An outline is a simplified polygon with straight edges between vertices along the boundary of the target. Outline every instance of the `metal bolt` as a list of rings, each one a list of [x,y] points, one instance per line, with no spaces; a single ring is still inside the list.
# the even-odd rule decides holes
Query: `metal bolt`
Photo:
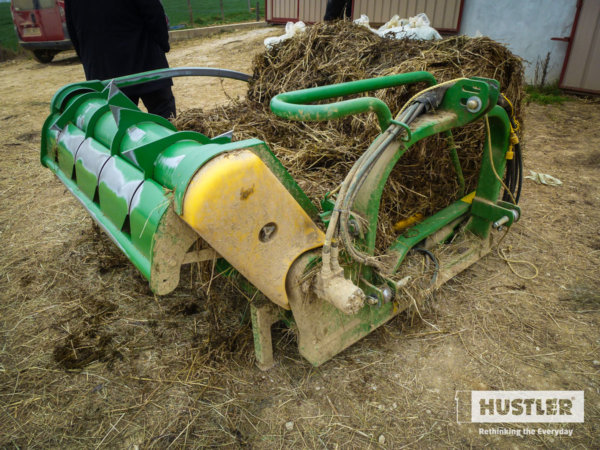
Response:
[[[379,299],[374,295],[368,295],[366,299],[367,303],[372,306],[376,305],[379,303]]]
[[[360,229],[358,224],[356,220],[351,218],[348,222],[349,227],[348,227],[350,234],[354,237],[358,237],[360,234]]]
[[[481,108],[482,107],[482,103],[480,98],[475,96],[473,96],[468,99],[466,103],[466,107],[469,112],[474,113],[478,112]]]

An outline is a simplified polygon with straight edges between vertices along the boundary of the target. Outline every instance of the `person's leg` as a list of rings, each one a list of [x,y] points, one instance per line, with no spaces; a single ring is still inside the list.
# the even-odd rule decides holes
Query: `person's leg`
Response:
[[[345,15],[348,19],[352,19],[352,1],[350,0],[346,0],[345,5]]]
[[[144,104],[149,112],[163,117],[168,119],[176,116],[176,110],[175,99],[173,95],[171,86],[170,86],[144,94],[140,96]]]
[[[346,4],[346,0],[328,0],[327,2],[325,15],[324,17],[324,21],[330,21],[339,19],[343,19],[344,9]]]

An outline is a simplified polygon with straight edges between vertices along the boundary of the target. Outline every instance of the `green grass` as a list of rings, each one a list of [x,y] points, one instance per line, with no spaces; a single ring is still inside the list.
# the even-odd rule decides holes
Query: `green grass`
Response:
[[[561,104],[566,101],[570,101],[572,99],[567,96],[558,88],[557,84],[555,84],[542,87],[527,85],[525,91],[526,91],[526,95],[525,99],[526,103],[536,103],[544,105],[553,104]]]
[[[232,23],[256,20],[256,0],[251,0],[252,12],[248,12],[248,0],[223,0],[223,4],[225,20],[221,19],[220,0],[191,0],[195,28],[224,23]],[[17,38],[13,26],[12,18],[10,12],[10,3],[0,3],[0,48],[15,51],[19,51]],[[163,4],[170,21],[171,26],[181,25],[190,26],[190,18],[187,0],[163,0]],[[264,0],[259,0],[261,19],[264,19]]]
[[[16,35],[14,29],[11,15],[10,10],[10,3],[0,3],[0,47],[14,51],[18,51],[18,43]]]
[[[256,14],[255,9],[257,0],[251,0],[252,12],[248,11],[248,0],[223,0],[224,20],[222,20],[219,0],[191,0],[194,23],[194,26],[206,26],[224,23],[232,23],[256,20]],[[190,26],[190,17],[187,0],[163,0],[163,4],[170,21],[171,26],[178,25]],[[260,0],[259,4],[261,19],[264,18],[264,1]]]

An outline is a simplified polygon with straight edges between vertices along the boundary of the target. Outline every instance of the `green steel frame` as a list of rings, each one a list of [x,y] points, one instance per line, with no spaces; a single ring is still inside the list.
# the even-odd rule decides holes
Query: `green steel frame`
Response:
[[[440,261],[436,282],[421,292],[425,295],[482,257],[490,248],[490,231],[494,223],[503,218],[508,227],[520,216],[518,206],[497,201],[503,183],[496,174],[503,175],[509,143],[510,123],[506,112],[498,106],[499,86],[495,80],[476,78],[458,80],[444,86],[443,101],[436,110],[422,116],[408,126],[393,119],[387,106],[380,104],[377,99],[368,97],[329,104],[307,105],[311,103],[407,83],[422,82],[435,86],[435,80],[420,73],[406,74],[321,87],[278,95],[271,102],[272,111],[279,116],[294,120],[330,120],[353,114],[376,112],[383,133],[371,145],[378,146],[395,126],[400,137],[393,141],[371,169],[351,208],[352,214],[361,216],[367,223],[361,238],[356,238],[355,245],[374,256],[379,208],[383,189],[392,170],[403,154],[420,140],[438,133],[445,133],[460,186],[465,188],[458,156],[451,134],[451,130],[485,117],[489,122],[490,135],[486,137],[478,184],[472,203],[460,199],[404,232],[390,247],[383,257],[392,262],[392,272],[383,274],[355,262],[346,266],[345,273],[373,300],[354,315],[344,314],[325,301],[305,301],[298,287],[309,264],[320,256],[317,251],[307,257],[293,269],[289,279],[290,302],[299,331],[299,348],[305,358],[317,365],[322,363],[387,321],[409,306],[412,299],[396,280],[402,278],[402,263],[410,250],[416,247],[432,248],[458,232],[462,223],[471,237]],[[333,206],[333,201],[327,197],[322,203],[326,220]],[[391,289],[393,301],[385,292],[385,288]],[[269,361],[259,360],[263,366],[269,366]]]
[[[212,75],[247,80],[247,75],[217,69],[187,68],[154,71],[107,81],[91,81],[67,85],[55,94],[42,133],[41,163],[55,173],[149,281],[155,293],[165,293],[177,286],[179,265],[169,272],[157,260],[158,250],[178,252],[179,264],[190,245],[199,238],[185,224],[173,226],[181,209],[186,188],[197,170],[217,155],[248,148],[261,158],[313,220],[322,220],[327,226],[327,216],[334,203],[325,198],[321,214],[265,144],[255,139],[233,142],[226,138],[213,139],[196,132],[178,132],[168,120],[140,111],[117,87],[171,76]],[[497,201],[503,184],[496,174],[503,175],[509,143],[510,123],[505,111],[497,105],[499,87],[497,81],[478,78],[460,79],[444,86],[443,99],[437,110],[423,115],[408,125],[395,120],[387,105],[375,97],[364,97],[324,104],[312,103],[406,84],[423,83],[431,89],[438,89],[435,78],[429,72],[415,72],[279,94],[271,100],[274,114],[293,120],[319,121],[372,112],[376,114],[382,132],[372,145],[377,145],[393,131],[397,135],[368,173],[351,206],[352,214],[364,218],[367,224],[355,245],[369,254],[374,254],[381,195],[392,169],[407,150],[421,140],[438,133],[445,133],[460,187],[464,186],[458,153],[453,142],[451,130],[485,117],[489,124],[478,184],[472,203],[459,200],[404,232],[386,251],[394,272],[400,273],[403,261],[411,249],[434,240],[442,241],[455,232],[461,222],[477,241],[466,254],[446,265],[448,277],[475,261],[488,248],[490,231],[494,223],[500,221],[509,226],[519,217],[520,211],[516,205]],[[322,299],[308,304],[295,295],[289,295],[293,316],[299,328],[301,353],[314,364],[322,363],[404,309],[408,304],[398,284],[390,279],[391,274],[383,274],[355,262],[346,261],[346,276],[352,278],[375,303],[367,305],[355,316],[346,316]],[[262,368],[271,365],[270,324],[277,320],[291,318],[273,305],[259,307],[251,305],[257,357]],[[305,271],[319,261],[320,253],[317,249],[302,257],[289,274],[290,292],[294,292],[293,280],[301,278]],[[392,289],[394,301],[384,294],[384,285]]]
[[[271,108],[278,116],[294,120],[307,121],[331,120],[354,114],[376,112],[382,131],[394,126],[399,126],[407,130],[403,138],[397,139],[370,173],[352,208],[353,213],[363,216],[368,224],[363,242],[358,243],[370,253],[374,253],[380,201],[383,189],[392,170],[402,155],[420,140],[438,133],[443,133],[448,137],[449,151],[456,167],[459,184],[465,185],[450,129],[461,127],[487,115],[490,124],[491,154],[485,150],[473,207],[467,203],[458,201],[404,233],[389,249],[397,258],[396,270],[410,249],[442,227],[468,213],[473,215],[468,229],[482,238],[486,238],[493,222],[504,216],[509,216],[508,227],[513,222],[515,215],[511,211],[518,211],[518,207],[497,201],[502,185],[493,169],[501,176],[504,172],[506,159],[505,154],[509,147],[510,122],[506,112],[497,104],[499,93],[499,84],[494,80],[478,78],[458,79],[447,88],[441,104],[435,113],[427,114],[409,126],[393,120],[390,110],[383,102],[373,97],[365,97],[326,104],[310,105],[314,102],[411,83],[424,82],[431,86],[436,84],[435,78],[427,72],[416,72],[308,89],[281,94],[272,99]],[[467,106],[467,102],[474,99],[478,102],[478,109],[470,110]],[[379,144],[377,139],[372,145]],[[486,140],[485,149],[489,148]]]

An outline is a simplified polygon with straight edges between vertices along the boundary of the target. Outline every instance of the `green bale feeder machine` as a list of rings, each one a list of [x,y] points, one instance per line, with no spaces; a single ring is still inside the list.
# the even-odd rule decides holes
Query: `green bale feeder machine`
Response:
[[[181,265],[217,258],[231,266],[263,300],[251,303],[255,348],[258,366],[265,369],[273,365],[271,326],[280,319],[296,325],[300,353],[315,366],[323,363],[408,307],[414,299],[410,293],[411,275],[406,262],[414,251],[428,255],[435,265],[434,275],[417,291],[425,296],[490,251],[492,230],[511,226],[519,217],[520,161],[507,104],[495,79],[463,78],[438,85],[430,72],[414,72],[284,93],[272,98],[271,109],[276,115],[293,120],[321,121],[374,111],[382,131],[356,162],[332,198],[324,199],[319,211],[264,142],[256,139],[233,141],[231,135],[208,137],[196,132],[178,131],[168,120],[140,111],[118,88],[166,77],[202,75],[248,80],[248,75],[220,69],[188,68],[160,70],[106,81],[91,81],[67,85],[55,94],[42,133],[41,162],[58,177],[150,283],[152,291],[163,296],[178,287]],[[425,138],[442,132],[452,144],[451,130],[478,120],[486,120],[487,136],[476,190],[405,230],[382,255],[374,256],[381,195],[394,165],[410,147]],[[327,103],[323,101],[411,83],[427,83],[429,87],[411,99],[394,119],[386,103],[372,97],[361,97]],[[449,146],[458,179],[464,185],[456,148]]]

